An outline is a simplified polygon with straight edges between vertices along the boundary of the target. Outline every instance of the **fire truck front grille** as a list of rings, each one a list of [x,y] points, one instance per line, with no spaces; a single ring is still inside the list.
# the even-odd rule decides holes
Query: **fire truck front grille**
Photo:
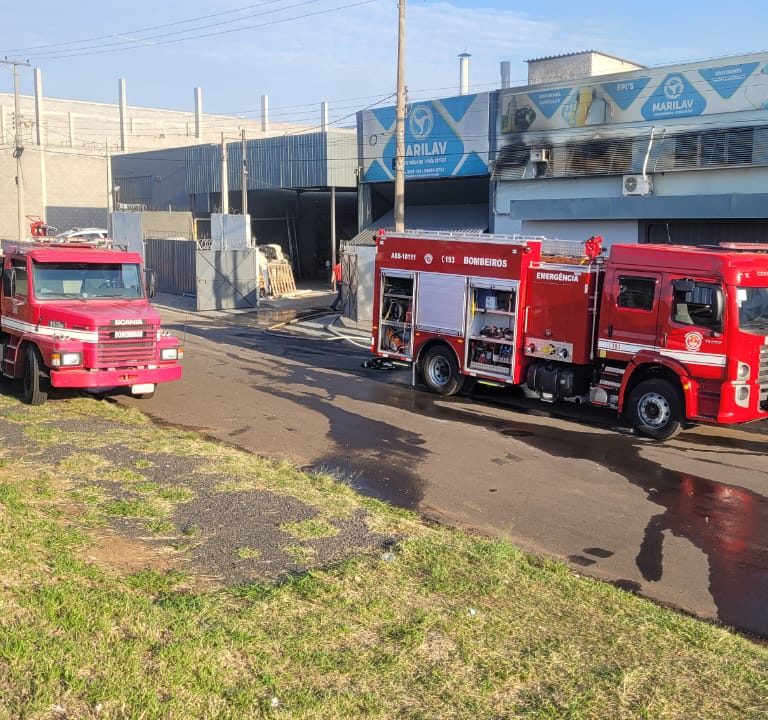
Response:
[[[97,356],[97,368],[129,368],[152,364],[157,361],[157,333],[158,329],[156,325],[136,326],[117,326],[112,325],[99,328]]]
[[[760,351],[760,358],[758,374],[758,382],[760,386],[760,409],[768,411],[768,345],[764,345]]]

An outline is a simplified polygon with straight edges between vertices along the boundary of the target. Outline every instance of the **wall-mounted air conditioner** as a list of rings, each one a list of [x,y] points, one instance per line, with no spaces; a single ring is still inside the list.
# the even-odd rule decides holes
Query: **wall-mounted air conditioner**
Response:
[[[625,175],[622,180],[623,184],[623,196],[644,196],[652,193],[653,187],[651,178],[643,175]]]

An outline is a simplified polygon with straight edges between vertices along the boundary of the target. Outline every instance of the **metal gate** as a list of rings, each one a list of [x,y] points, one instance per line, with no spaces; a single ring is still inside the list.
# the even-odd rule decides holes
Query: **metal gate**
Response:
[[[358,276],[358,257],[356,253],[345,252],[341,257],[342,267],[343,288],[342,291],[342,304],[341,311],[344,316],[352,320],[357,320],[357,298]]]
[[[258,252],[254,249],[243,250],[198,250],[196,256],[197,311],[207,310],[257,307],[258,301],[259,284],[258,271]]]
[[[191,241],[146,238],[145,243],[145,263],[147,268],[155,270],[157,277],[157,291],[185,295],[194,295],[196,290],[195,281],[195,263],[196,243]]]

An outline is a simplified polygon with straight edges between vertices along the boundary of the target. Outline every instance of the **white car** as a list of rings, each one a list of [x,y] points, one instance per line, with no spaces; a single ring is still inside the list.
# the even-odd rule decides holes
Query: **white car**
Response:
[[[108,236],[108,231],[103,228],[73,228],[67,231],[58,234],[54,237],[62,242],[69,241],[84,241],[82,242],[105,240]]]

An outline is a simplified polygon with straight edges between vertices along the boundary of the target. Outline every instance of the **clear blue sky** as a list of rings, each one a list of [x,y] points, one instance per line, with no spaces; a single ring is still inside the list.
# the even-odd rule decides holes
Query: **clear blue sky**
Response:
[[[313,122],[317,119],[316,105],[323,99],[331,101],[331,118],[339,118],[394,91],[397,26],[397,0],[351,0],[189,0],[185,3],[96,0],[39,0],[6,8],[0,31],[0,54],[26,58],[43,70],[45,95],[115,103],[118,77],[126,77],[129,104],[191,110],[195,85],[203,87],[205,111],[258,114],[260,94],[269,94],[273,119]],[[650,66],[768,49],[768,2],[743,2],[735,6],[653,0],[631,3],[603,0],[516,1],[508,0],[408,0],[408,45],[407,78],[411,98],[436,97],[452,94],[458,83],[458,52],[472,52],[471,84],[476,91],[498,87],[499,60],[511,60],[513,81],[525,82],[527,58],[593,48]],[[0,91],[12,91],[11,74],[0,68]],[[32,92],[31,71],[24,71],[23,92]],[[178,22],[202,16],[214,16],[182,25]],[[189,35],[200,36],[193,40],[167,43]],[[60,45],[88,38],[87,43]]]

